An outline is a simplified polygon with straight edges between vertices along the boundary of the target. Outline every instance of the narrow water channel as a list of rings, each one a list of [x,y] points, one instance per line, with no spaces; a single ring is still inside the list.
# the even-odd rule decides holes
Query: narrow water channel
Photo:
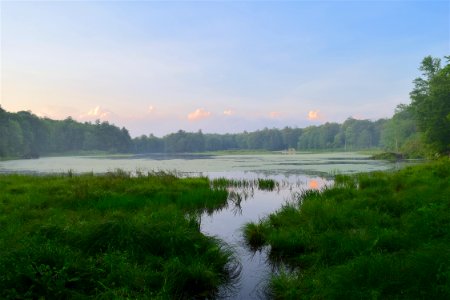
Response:
[[[246,247],[242,233],[242,228],[245,223],[257,221],[280,208],[285,203],[294,199],[301,191],[309,188],[318,189],[332,182],[321,177],[304,175],[280,175],[266,176],[253,172],[213,172],[206,174],[211,178],[225,177],[231,179],[243,179],[250,180],[258,178],[269,178],[279,182],[279,188],[269,191],[255,189],[243,191],[238,189],[233,191],[244,195],[242,200],[238,206],[232,193],[227,207],[210,215],[204,214],[201,218],[201,229],[203,233],[220,238],[233,248],[237,257],[242,265],[242,269],[239,281],[231,290],[227,287],[223,287],[222,297],[230,299],[265,299],[265,290],[268,279],[271,273],[271,266],[264,251],[254,253]]]

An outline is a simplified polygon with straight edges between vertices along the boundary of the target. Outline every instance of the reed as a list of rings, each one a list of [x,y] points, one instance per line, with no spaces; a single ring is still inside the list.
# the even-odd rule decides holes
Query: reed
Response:
[[[224,189],[212,188],[208,178],[180,178],[170,173],[141,173],[137,175],[118,170],[99,176],[89,174],[77,175],[71,173],[46,176],[0,175],[0,245],[0,299],[43,298],[76,299],[83,298],[116,299],[132,298],[136,299],[211,298],[216,296],[219,286],[233,281],[239,274],[239,264],[231,249],[215,238],[201,234],[198,215],[205,211],[227,205],[228,192]]]
[[[337,175],[335,186],[319,191],[305,191],[295,204],[288,205],[257,223],[247,224],[244,228],[244,235],[251,248],[256,249],[268,245],[270,250],[269,256],[275,265],[281,262],[289,267],[290,271],[283,271],[273,276],[269,285],[270,295],[277,299],[450,299],[450,253],[449,249],[450,233],[450,160],[444,160],[406,168],[396,172],[379,172],[349,176]]]

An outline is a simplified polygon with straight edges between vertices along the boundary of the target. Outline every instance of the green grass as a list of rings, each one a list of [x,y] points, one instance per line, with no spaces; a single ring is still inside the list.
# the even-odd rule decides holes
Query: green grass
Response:
[[[337,175],[335,185],[322,191],[305,191],[296,204],[288,205],[256,224],[247,224],[244,229],[244,235],[251,248],[258,249],[265,245],[270,245],[270,256],[274,264],[281,261],[294,271],[284,271],[272,277],[269,288],[272,297],[278,299],[450,299],[450,162],[449,159],[406,168],[397,172],[379,172],[349,176]]]
[[[388,152],[380,152],[382,153],[377,153],[371,156],[371,159],[380,160],[398,161],[399,160],[405,159],[405,157],[404,155],[400,153]]]
[[[279,188],[280,183],[272,179],[258,178],[253,180],[239,179],[229,179],[221,177],[222,178],[216,178],[211,180],[212,187],[217,188],[224,189],[228,188],[251,189],[256,189],[263,190],[272,191],[276,188]]]
[[[119,171],[100,176],[89,174],[76,176],[72,174],[44,176],[0,175],[0,266],[0,299],[39,299],[43,298],[76,299],[135,299],[214,298],[219,286],[235,279],[239,272],[239,266],[230,248],[216,238],[204,236],[199,230],[198,216],[202,213],[226,205],[228,192],[221,188],[213,188],[207,178],[179,178],[171,174],[161,173],[131,177],[129,173]]]

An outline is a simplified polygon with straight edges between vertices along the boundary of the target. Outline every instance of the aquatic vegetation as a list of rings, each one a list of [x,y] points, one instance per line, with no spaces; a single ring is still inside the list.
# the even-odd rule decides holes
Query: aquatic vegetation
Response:
[[[270,179],[264,179],[258,178],[260,179],[257,179],[258,184],[258,188],[262,190],[267,190],[271,191],[275,188],[277,184],[274,180]]]
[[[245,179],[237,179],[219,178],[211,179],[212,187],[217,188],[227,188],[234,187],[232,188],[251,189],[256,189],[272,191],[277,187],[279,187],[280,183],[272,179],[268,178],[258,178],[253,180]]]
[[[281,261],[293,270],[273,275],[269,285],[271,296],[276,299],[359,299],[363,298],[386,299],[450,299],[450,163],[449,159],[406,168],[396,172],[375,172],[350,176],[340,175],[336,177],[336,184],[321,191],[305,191],[296,203],[287,205],[258,223],[246,224],[243,235],[254,250],[268,244],[270,251],[270,257],[274,264]]]
[[[261,249],[262,246],[266,243],[265,236],[265,228],[264,223],[259,224],[251,223],[247,223],[243,228],[244,236],[246,237],[246,241],[248,245],[251,249],[255,251]]]
[[[92,174],[74,175],[72,171],[66,174],[42,176],[14,175],[0,175],[0,182],[0,245],[0,299],[35,298],[121,298],[213,298],[221,285],[233,281],[239,274],[239,264],[230,248],[216,238],[203,235],[199,229],[199,221],[195,216],[211,209],[226,205],[228,192],[220,188],[212,188],[208,178],[181,178],[169,173],[140,173],[137,177],[128,172],[117,170],[98,177]]]
[[[399,153],[389,152],[380,152],[382,153],[377,153],[371,156],[372,159],[381,160],[385,160],[396,161],[401,160],[405,158],[403,154]]]

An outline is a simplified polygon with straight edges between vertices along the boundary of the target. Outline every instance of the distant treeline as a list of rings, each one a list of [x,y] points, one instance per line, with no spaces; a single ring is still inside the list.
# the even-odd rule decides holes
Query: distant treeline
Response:
[[[74,120],[70,117],[62,121],[45,118],[40,118],[30,112],[24,111],[13,113],[7,112],[0,107],[0,157],[19,157],[30,158],[37,157],[41,155],[56,154],[85,151],[129,152],[132,147],[132,142],[128,130],[124,128],[121,129],[107,122],[85,123],[81,123]]]
[[[374,122],[366,120],[347,119],[343,124],[331,123],[303,128],[264,129],[253,132],[246,132],[235,134],[205,134],[200,131],[192,133],[181,130],[160,138],[153,135],[144,135],[132,139],[127,129],[117,127],[107,122],[81,123],[69,118],[61,121],[38,117],[30,112],[23,111],[16,113],[7,112],[0,108],[0,157],[37,157],[41,155],[87,151],[103,151],[113,153],[171,153],[250,149],[276,151],[288,149],[309,150],[320,150],[331,149],[354,150],[385,147],[393,150],[409,136],[416,133],[415,126],[408,127],[402,138],[395,139],[388,125],[396,125],[390,120],[382,119]]]
[[[205,134],[200,131],[194,133],[181,130],[160,138],[150,134],[131,139],[127,129],[118,127],[107,122],[81,123],[69,118],[59,121],[38,117],[29,112],[22,111],[17,113],[7,112],[0,107],[0,157],[36,157],[40,155],[88,151],[102,151],[114,153],[173,153],[247,149],[276,151],[289,149],[306,150],[327,150],[334,149],[347,151],[376,148],[403,154],[409,157],[420,157],[437,154],[450,154],[450,64],[441,67],[441,60],[430,56],[424,58],[420,67],[423,76],[414,80],[414,88],[410,94],[411,104],[398,106],[392,118],[374,121],[349,118],[343,124],[331,123],[303,128],[264,129],[253,132],[246,132],[235,134]]]
[[[152,135],[148,136],[144,135],[133,139],[134,152],[139,153],[166,152],[172,153],[181,152],[193,152],[242,149],[255,150],[263,150],[276,151],[289,149],[308,150],[340,149],[347,150],[365,149],[383,146],[380,141],[383,126],[388,120],[379,120],[375,122],[367,120],[358,120],[350,118],[342,124],[332,123],[328,123],[318,126],[311,126],[303,129],[286,127],[282,129],[265,129],[252,132],[246,132],[235,134],[204,134],[200,131],[193,133],[186,132],[181,130],[176,133],[169,134],[161,138],[156,137]]]

